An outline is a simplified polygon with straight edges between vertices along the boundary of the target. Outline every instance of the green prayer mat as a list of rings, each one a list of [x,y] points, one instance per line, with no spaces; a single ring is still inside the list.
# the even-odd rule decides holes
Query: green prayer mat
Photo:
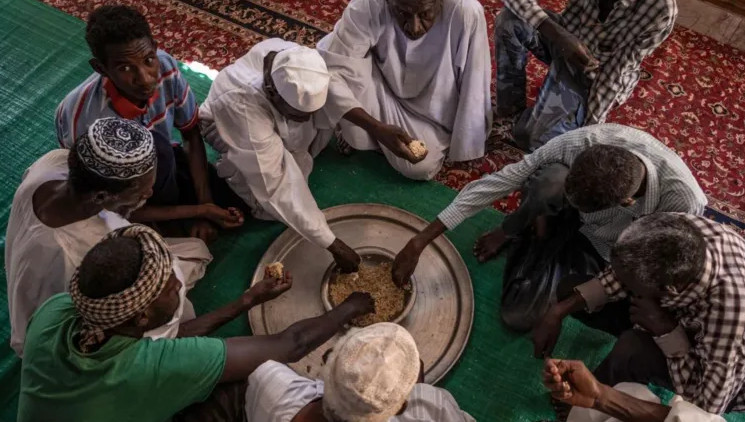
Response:
[[[38,157],[57,146],[54,130],[54,110],[63,96],[90,74],[89,53],[83,37],[85,23],[43,4],[30,0],[3,0],[0,21],[0,98],[4,111],[0,116],[0,160],[3,170],[0,186],[0,230],[5,233],[12,197],[24,170]],[[439,385],[449,390],[463,408],[480,421],[535,421],[554,417],[546,394],[540,382],[542,362],[532,357],[532,345],[528,336],[509,333],[501,325],[498,314],[500,288],[503,259],[482,265],[477,263],[470,250],[477,236],[501,221],[502,215],[491,209],[482,212],[447,235],[463,256],[471,274],[475,295],[475,315],[470,341],[458,364]],[[330,147],[317,158],[310,180],[311,188],[321,208],[347,203],[370,202],[388,204],[402,208],[430,220],[454,198],[456,192],[435,182],[416,182],[405,179],[390,168],[382,156],[371,152],[358,152],[349,157],[342,157]],[[198,314],[214,309],[240,295],[248,285],[256,264],[269,245],[285,229],[281,224],[249,220],[242,230],[223,235],[211,248],[215,258],[205,277],[189,294]],[[570,320],[566,323],[554,356],[584,360],[590,368],[597,365],[613,344],[611,337]],[[0,421],[14,421],[16,413],[21,364],[8,345],[10,331],[7,307],[1,306],[0,315]],[[200,101],[206,96],[211,82],[206,76],[182,69]],[[250,333],[245,315],[228,324],[217,333],[222,336],[246,335]],[[2,282],[0,290],[1,301],[7,301],[6,283]]]

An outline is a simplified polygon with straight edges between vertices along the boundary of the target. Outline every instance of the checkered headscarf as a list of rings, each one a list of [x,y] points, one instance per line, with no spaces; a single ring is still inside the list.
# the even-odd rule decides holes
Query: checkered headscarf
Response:
[[[92,172],[106,179],[128,180],[142,176],[154,168],[156,164],[156,155],[152,133],[136,122],[114,117],[97,119],[89,128],[87,134],[79,138],[75,149],[83,165]]]
[[[117,326],[127,321],[143,311],[159,296],[172,272],[172,258],[165,242],[154,230],[142,225],[131,225],[110,232],[103,240],[121,237],[131,238],[138,241],[142,250],[142,261],[138,277],[132,286],[120,292],[96,299],[87,297],[80,291],[79,280],[79,268],[74,274],[70,283],[70,294],[76,309],[82,318],[82,326],[79,343],[81,351],[86,352],[93,346],[104,340],[104,331]]]

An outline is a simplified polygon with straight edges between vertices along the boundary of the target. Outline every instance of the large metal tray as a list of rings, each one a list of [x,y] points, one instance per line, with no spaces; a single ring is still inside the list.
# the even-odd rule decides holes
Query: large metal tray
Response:
[[[469,337],[473,319],[474,302],[470,276],[464,262],[452,243],[445,236],[441,236],[424,250],[414,276],[416,280],[416,300],[410,313],[400,324],[410,332],[416,341],[424,366],[426,383],[436,383],[452,368],[462,354]],[[252,279],[252,286],[263,278],[264,267],[272,262],[281,261],[294,278],[293,288],[278,298],[252,309],[248,314],[253,334],[260,335],[278,333],[299,320],[319,316],[325,312],[321,296],[321,286],[326,272],[333,263],[330,253],[310,243],[293,230],[288,229],[275,240],[263,256]],[[335,235],[356,250],[374,249],[378,252],[393,258],[409,239],[425,227],[428,223],[419,217],[401,209],[381,204],[348,204],[323,210],[327,220]],[[291,367],[301,374],[316,377],[322,372],[323,356],[337,341],[339,334]]]

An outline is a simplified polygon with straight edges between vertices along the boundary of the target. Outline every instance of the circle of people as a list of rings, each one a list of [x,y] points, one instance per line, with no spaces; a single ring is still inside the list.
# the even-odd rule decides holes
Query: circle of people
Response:
[[[275,335],[220,339],[209,335],[222,325],[292,288],[292,275],[264,279],[231,303],[198,317],[185,295],[203,275],[212,258],[207,245],[221,232],[242,226],[246,217],[280,221],[329,253],[344,271],[356,271],[361,257],[332,233],[307,184],[315,156],[335,137],[341,155],[376,149],[403,178],[432,180],[445,162],[480,159],[493,124],[491,59],[484,10],[477,0],[351,0],[335,28],[313,49],[278,39],[264,40],[219,73],[200,107],[172,56],[159,49],[144,16],[127,6],[102,6],[89,15],[85,35],[95,72],[64,98],[55,113],[59,148],[44,155],[28,168],[13,200],[7,235],[6,259],[12,347],[23,360],[18,421],[94,421],[232,420],[267,421],[471,421],[447,391],[423,383],[423,365],[411,334],[397,324],[383,323],[349,331],[335,346],[325,366],[323,381],[302,377],[285,365],[302,358],[341,330],[353,318],[374,311],[372,297],[358,292],[323,316],[299,321]],[[499,313],[506,328],[532,334],[535,357],[546,359],[542,378],[561,418],[573,421],[627,420],[720,421],[724,411],[745,410],[745,313],[745,240],[731,229],[702,217],[708,199],[681,157],[645,131],[604,122],[610,110],[628,99],[639,79],[640,63],[671,34],[677,12],[675,1],[570,0],[562,14],[544,10],[533,0],[507,0],[496,20],[496,117],[512,124],[513,141],[529,155],[467,185],[447,208],[396,255],[393,280],[402,283],[414,273],[423,250],[436,238],[514,190],[522,193],[520,207],[475,242],[474,255],[482,262],[507,253]],[[618,337],[612,351],[592,373],[580,361],[551,358],[564,319],[568,316]],[[534,106],[526,107],[526,63],[529,51],[550,66]],[[671,389],[678,395],[666,405],[647,389],[648,382]],[[220,154],[215,166],[207,163],[205,141]],[[427,151],[409,148],[420,139]],[[172,139],[174,127],[183,141]]]

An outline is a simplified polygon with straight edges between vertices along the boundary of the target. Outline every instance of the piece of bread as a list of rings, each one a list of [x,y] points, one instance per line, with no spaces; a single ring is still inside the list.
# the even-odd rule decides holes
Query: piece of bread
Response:
[[[266,266],[265,271],[265,276],[272,278],[279,279],[283,278],[284,272],[284,265],[280,262],[276,262]]]
[[[420,158],[424,156],[427,152],[427,150],[426,146],[423,141],[419,140],[413,140],[412,142],[408,144],[408,148],[409,148],[416,158]]]

